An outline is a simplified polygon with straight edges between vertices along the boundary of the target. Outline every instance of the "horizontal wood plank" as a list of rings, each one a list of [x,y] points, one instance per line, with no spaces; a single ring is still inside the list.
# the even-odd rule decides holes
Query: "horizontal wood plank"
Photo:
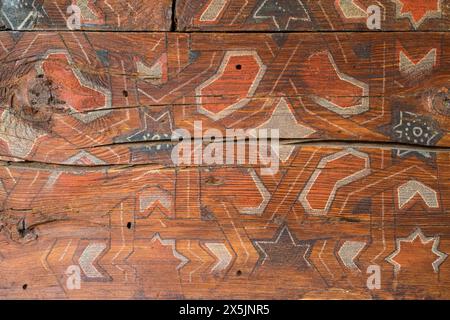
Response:
[[[418,0],[381,0],[377,1],[363,0],[354,1],[342,0],[297,0],[293,1],[289,0],[199,0],[195,1],[185,0],[125,0],[103,1],[67,1],[27,0],[13,1],[9,0],[0,2],[0,25],[3,29],[23,31],[28,30],[68,30],[73,23],[74,11],[78,12],[80,30],[152,31],[167,31],[171,29],[182,31],[307,31],[369,31],[367,20],[374,12],[368,8],[375,5],[379,8],[380,29],[384,31],[447,31],[450,26],[450,8],[447,1],[439,0],[422,1]],[[78,8],[67,12],[70,5]]]
[[[0,223],[0,273],[2,298],[166,298],[171,299],[202,298],[302,299],[329,298],[389,299],[398,298],[449,298],[450,266],[447,256],[450,251],[450,169],[450,152],[435,153],[435,165],[431,166],[416,158],[397,160],[395,151],[387,148],[337,148],[308,146],[294,149],[291,164],[281,166],[279,173],[271,176],[263,175],[258,167],[195,167],[171,169],[149,165],[131,168],[88,169],[85,165],[62,167],[34,167],[0,166],[2,209]],[[369,290],[367,268],[380,267],[381,287],[377,290]],[[77,270],[81,273],[80,287],[74,289],[72,276]]]
[[[176,0],[177,21],[179,30],[240,31],[287,31],[370,31],[369,26],[373,27],[374,12],[379,13],[379,29],[383,31],[448,31],[450,26],[450,5],[448,1],[434,0],[427,1],[417,0],[380,0],[376,1],[366,0],[349,1],[343,0],[252,0],[245,1],[238,0]],[[377,6],[374,10],[371,6]]]
[[[249,34],[236,36],[232,34],[112,33],[30,33],[15,38],[11,33],[0,33],[3,52],[0,58],[0,97],[1,103],[0,152],[5,160],[23,160],[65,164],[84,149],[105,164],[135,164],[152,162],[171,153],[170,140],[174,129],[186,129],[193,135],[195,121],[201,121],[203,132],[214,128],[225,134],[227,129],[280,129],[280,138],[303,141],[392,143],[412,147],[449,147],[449,70],[448,33],[419,33],[415,34],[391,33],[367,34],[356,33],[284,34]],[[155,145],[147,147],[140,145],[147,143]]]
[[[449,102],[450,66],[450,4],[443,0],[354,0],[222,0],[0,1],[0,227],[0,298],[61,299],[450,299],[450,107]],[[260,152],[252,163],[252,139],[228,137],[228,130],[278,129],[281,146],[264,159]],[[232,163],[195,163],[197,150],[228,154],[227,146],[244,147],[244,154],[234,153]],[[191,133],[188,163],[175,164],[173,154],[183,144],[171,139],[175,129]],[[367,32],[368,7],[375,4],[380,9],[380,32]],[[71,4],[80,9],[80,29],[69,33],[67,7]],[[205,139],[205,133],[214,131],[215,139]],[[261,149],[261,137],[254,143]]]
[[[67,30],[71,29],[92,30],[129,31],[170,31],[172,23],[172,0],[120,0],[100,1],[80,0],[76,1],[56,0],[1,0],[0,5],[0,28],[8,30],[24,31],[29,30]]]

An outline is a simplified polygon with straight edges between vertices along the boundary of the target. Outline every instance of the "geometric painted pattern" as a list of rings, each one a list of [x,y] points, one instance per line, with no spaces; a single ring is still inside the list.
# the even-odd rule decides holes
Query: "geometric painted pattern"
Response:
[[[304,76],[307,84],[313,90],[314,94],[312,98],[315,102],[323,107],[344,117],[348,117],[363,113],[369,110],[369,86],[363,82],[341,72],[338,68],[330,52],[321,52],[313,55],[308,58],[308,62],[309,72]],[[322,93],[318,89],[320,84],[326,83],[330,91],[326,94],[332,98],[329,98],[321,96]]]
[[[429,208],[439,208],[439,204],[437,192],[432,189],[424,184],[414,180],[411,180],[406,183],[402,185],[398,188],[398,196],[399,208],[401,209],[417,195],[422,199]]]
[[[449,40],[447,33],[345,32],[264,32],[284,30],[357,30],[366,24],[348,10],[354,5],[365,11],[363,1],[301,2],[311,21],[291,18],[306,17],[299,2],[278,1],[280,8],[271,7],[277,1],[193,1],[183,9],[181,0],[175,13],[193,11],[188,29],[253,26],[255,33],[209,32],[43,32],[0,32],[0,94],[2,122],[0,126],[0,193],[1,200],[0,298],[125,298],[129,299],[252,298],[437,298],[448,297],[448,269],[449,157],[446,149],[449,145],[447,98],[448,58],[444,49]],[[204,131],[211,129],[224,133],[228,129],[280,129],[279,170],[270,175],[262,174],[263,165],[252,163],[176,165],[170,159],[172,130],[182,129],[193,133],[195,121],[202,121]],[[117,2],[84,5],[84,28],[131,30],[135,16],[151,16],[139,1]],[[383,7],[382,30],[412,29],[410,19],[391,14],[396,4]],[[376,293],[367,287],[367,267],[379,266],[382,282]],[[80,272],[80,289],[69,289],[66,281],[71,270]],[[427,17],[417,28],[422,31],[435,28],[441,19]],[[50,17],[36,20],[36,28],[46,22],[56,10],[46,10]],[[299,12],[282,12],[285,6]],[[176,27],[187,22],[181,16]]]
[[[266,263],[278,265],[282,265],[286,264],[294,266],[304,269],[310,266],[307,257],[310,246],[309,244],[297,243],[288,228],[284,226],[274,240],[256,241],[255,244],[261,253],[261,264],[263,265]]]
[[[340,188],[365,177],[370,174],[370,162],[368,155],[359,151],[352,149],[349,149],[333,154],[322,159],[298,198],[300,202],[308,214],[317,215],[326,215],[329,211],[335,197]],[[342,175],[335,178],[332,176],[334,168],[333,167],[334,163],[338,163],[341,161],[354,161],[355,166],[357,162],[359,166],[350,172],[344,172]],[[319,201],[312,202],[315,197],[310,194],[314,192],[315,185],[321,183],[321,181],[327,181],[326,183],[331,190],[327,190],[328,197]],[[321,190],[325,186],[323,183],[315,190]],[[335,184],[329,184],[330,180]]]
[[[309,14],[301,0],[296,0],[292,1],[288,0],[279,0],[275,1],[267,0],[263,0],[260,5],[256,10],[253,16],[253,18],[257,20],[262,19],[272,19],[274,24],[278,30],[287,30],[291,21],[299,20],[304,21],[311,21]]]
[[[420,228],[418,228],[406,238],[400,238],[396,239],[396,250],[390,255],[385,259],[394,266],[395,274],[401,271],[402,265],[394,259],[402,253],[402,245],[405,246],[408,244],[420,241],[421,246],[431,246],[431,251],[434,255],[435,260],[431,264],[433,270],[437,273],[441,264],[445,261],[448,255],[440,251],[439,248],[440,239],[439,236],[431,237],[426,237],[422,232]]]
[[[408,18],[416,30],[422,23],[428,19],[435,18],[440,18],[442,13],[443,0],[438,0],[424,1],[421,5],[417,5],[414,1],[408,0],[392,0],[396,6],[396,14],[397,18]]]
[[[216,75],[206,81],[196,89],[198,111],[206,115],[216,121],[221,119],[229,115],[233,112],[243,107],[248,103],[255,93],[261,80],[265,73],[266,67],[256,52],[246,51],[229,51],[226,52],[221,65]],[[222,84],[237,77],[242,77],[241,81],[237,83],[234,89],[237,93],[237,97],[224,98],[220,99],[214,97],[225,89]],[[235,64],[239,61],[246,61],[242,64]]]
[[[431,118],[406,111],[400,111],[398,114],[398,122],[393,127],[393,139],[396,141],[408,144],[415,144],[429,146],[435,145],[438,142],[442,135],[441,131],[437,124]],[[397,156],[404,157],[410,154],[415,154],[427,158],[431,157],[430,153],[426,151],[397,150]]]

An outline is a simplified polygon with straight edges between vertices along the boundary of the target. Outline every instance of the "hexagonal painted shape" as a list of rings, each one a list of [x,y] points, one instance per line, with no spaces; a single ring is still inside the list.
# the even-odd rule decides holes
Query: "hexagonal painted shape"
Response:
[[[221,119],[227,116],[246,105],[254,94],[267,68],[255,51],[228,51],[225,55],[217,74],[212,77],[199,86],[196,91],[198,111],[216,121]]]
[[[314,215],[326,215],[329,211],[337,192],[341,188],[370,174],[370,160],[367,154],[350,148],[328,156],[322,159],[300,195],[299,200],[307,213]]]
[[[306,65],[307,69],[303,76],[305,82],[312,94],[312,98],[314,102],[323,107],[344,117],[349,117],[363,113],[369,110],[369,85],[349,75],[344,73],[339,70],[331,53],[325,51],[311,55],[307,61]]]
[[[50,80],[57,85],[56,97],[76,112],[72,115],[84,123],[90,122],[111,112],[110,110],[111,104],[111,92],[107,89],[85,78],[79,70],[73,67],[74,64],[69,54],[64,51],[49,51],[45,57],[37,66],[38,73],[44,75]],[[84,113],[83,112],[95,110],[108,109],[103,111]]]

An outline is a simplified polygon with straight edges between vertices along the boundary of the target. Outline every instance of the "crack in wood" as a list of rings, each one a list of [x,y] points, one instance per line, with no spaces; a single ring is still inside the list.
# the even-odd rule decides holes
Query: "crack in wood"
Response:
[[[19,161],[8,161],[0,160],[0,166],[17,169],[29,169],[53,171],[60,171],[77,173],[84,172],[108,172],[111,170],[118,172],[127,170],[152,167],[151,171],[156,171],[179,169],[179,170],[191,168],[209,168],[215,166],[207,165],[186,165],[180,166],[151,162],[115,164],[70,164],[36,161],[23,160]],[[281,144],[301,147],[324,148],[340,149],[355,148],[361,148],[389,150],[401,150],[413,152],[450,153],[450,147],[428,146],[416,146],[391,142],[357,141],[353,142],[342,140],[331,140],[305,141],[293,139],[282,139]],[[130,143],[120,143],[91,147],[92,148],[111,147],[115,145],[136,146],[147,146],[150,144],[155,144],[155,142],[132,142]],[[255,165],[244,165],[238,166],[244,168],[255,168]],[[158,142],[171,143],[171,140]],[[233,167],[236,165],[227,165]],[[221,141],[226,143],[226,140]],[[295,168],[295,165],[290,166]]]

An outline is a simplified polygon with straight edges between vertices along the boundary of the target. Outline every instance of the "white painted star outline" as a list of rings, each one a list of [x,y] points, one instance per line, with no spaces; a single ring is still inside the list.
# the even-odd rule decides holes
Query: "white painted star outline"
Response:
[[[312,21],[304,5],[301,0],[283,0],[286,1],[293,1],[298,3],[298,5],[302,10],[306,17],[289,16],[286,23],[284,27],[280,25],[281,19],[274,15],[267,15],[267,13],[263,13],[265,7],[268,1],[275,1],[279,6],[279,0],[264,0],[255,12],[253,17],[257,19],[272,19],[274,23],[278,30],[283,30],[281,29],[287,30],[289,25],[292,20],[307,21]],[[278,8],[283,13],[289,13],[281,4]]]
[[[142,135],[146,142],[147,141],[157,138],[170,138],[171,137],[167,134],[163,134],[163,137],[159,135],[155,136],[151,136],[149,132],[149,125],[150,121],[155,122],[157,122],[166,117],[168,117],[169,121],[170,131],[173,132],[172,119],[169,111],[167,111],[162,114],[159,117],[155,118],[150,115],[146,113],[145,112],[144,119],[144,128],[141,130],[137,132],[126,138],[129,141],[133,141],[133,138],[140,135]]]
[[[397,129],[403,126],[404,125],[405,115],[413,118],[417,117],[417,115],[413,113],[409,112],[402,112],[404,111],[400,112],[400,121],[394,128],[395,132],[398,133],[400,138],[402,138],[403,134],[403,131]],[[427,141],[427,145],[430,145],[432,140],[439,134],[435,132],[434,133],[434,134],[428,137]]]
[[[427,13],[422,16],[420,20],[416,21],[413,16],[411,12],[402,12],[403,6],[404,8],[404,3],[400,0],[391,0],[395,3],[396,7],[396,14],[397,18],[408,18],[412,24],[414,28],[415,29],[419,28],[420,25],[425,21],[430,18],[440,18],[441,16],[442,7],[441,0],[438,1],[438,10],[433,10],[427,11]]]
[[[257,241],[255,241],[255,245],[260,249],[264,256],[261,265],[263,265],[267,259],[269,259],[268,255],[264,249],[260,244],[278,244],[282,236],[285,232],[287,233],[290,239],[290,240],[294,247],[305,248],[306,248],[305,253],[304,251],[303,258],[305,262],[306,262],[308,266],[312,266],[311,265],[307,258],[308,253],[311,249],[311,245],[307,244],[297,244],[287,226],[284,226],[280,232],[278,234],[275,240]]]
[[[159,241],[161,245],[168,246],[172,247],[172,252],[174,257],[181,261],[179,265],[176,268],[176,270],[179,270],[185,266],[190,260],[181,254],[176,250],[176,243],[174,239],[162,239],[159,233],[156,233],[152,239],[151,238],[151,242]]]
[[[393,127],[394,131],[398,136],[401,140],[403,137],[404,131],[400,130],[405,124],[406,121],[406,125],[409,126],[409,121],[410,123],[412,119],[419,117],[415,114],[410,112],[405,112],[401,111],[400,114],[400,120],[398,124]],[[431,156],[429,152],[423,151],[398,150],[397,151],[397,155],[401,157],[402,157],[412,152],[416,152],[420,154],[426,158],[430,158]],[[435,131],[432,135],[428,135],[426,142],[426,145],[432,145],[432,141],[439,135],[439,132]],[[410,119],[407,117],[412,118]]]
[[[400,238],[396,239],[396,250],[392,254],[388,256],[385,260],[394,266],[394,272],[397,273],[401,270],[401,265],[393,259],[401,252],[401,242],[410,243],[414,242],[417,237],[419,237],[422,244],[424,245],[429,243],[433,240],[432,252],[438,257],[432,264],[433,269],[435,273],[437,273],[441,264],[445,261],[448,255],[438,250],[440,240],[439,236],[431,237],[426,237],[422,232],[420,228],[417,228],[412,234],[405,238]]]

